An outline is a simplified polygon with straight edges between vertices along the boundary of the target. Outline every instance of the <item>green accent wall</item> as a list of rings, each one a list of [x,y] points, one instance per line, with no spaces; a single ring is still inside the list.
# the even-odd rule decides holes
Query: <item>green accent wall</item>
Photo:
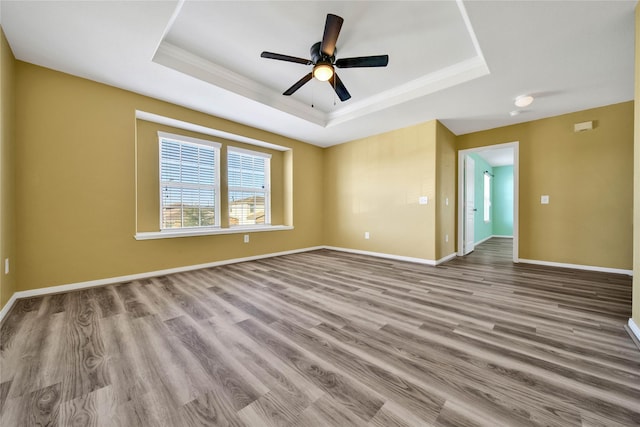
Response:
[[[475,180],[474,189],[474,205],[476,209],[474,227],[474,242],[477,243],[492,236],[493,232],[492,226],[493,220],[493,215],[490,211],[490,221],[487,223],[484,222],[483,214],[484,198],[484,180],[483,175],[484,171],[488,171],[493,174],[493,168],[481,157],[478,154],[472,153],[468,155],[474,160],[475,164],[474,176]]]
[[[514,191],[513,166],[502,166],[493,168],[494,177],[493,181],[492,196],[492,225],[493,235],[500,236],[513,236],[513,222],[514,214],[513,205]]]

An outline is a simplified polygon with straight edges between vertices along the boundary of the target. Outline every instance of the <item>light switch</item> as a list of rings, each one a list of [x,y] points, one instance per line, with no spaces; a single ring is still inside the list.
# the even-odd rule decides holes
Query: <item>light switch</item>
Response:
[[[549,204],[549,195],[542,195],[541,198],[541,204]]]
[[[419,199],[419,203],[420,205],[424,205],[428,204],[428,197],[426,196],[420,196]]]

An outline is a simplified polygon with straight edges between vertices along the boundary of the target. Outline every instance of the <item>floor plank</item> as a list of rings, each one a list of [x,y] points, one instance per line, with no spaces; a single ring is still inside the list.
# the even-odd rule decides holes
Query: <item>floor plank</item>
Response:
[[[640,425],[640,352],[624,329],[631,307],[631,280],[629,276],[511,263],[511,239],[493,238],[476,247],[473,253],[435,267],[327,250],[320,250],[176,274],[18,301],[0,326],[0,425],[193,426],[221,425],[234,426],[633,426]]]

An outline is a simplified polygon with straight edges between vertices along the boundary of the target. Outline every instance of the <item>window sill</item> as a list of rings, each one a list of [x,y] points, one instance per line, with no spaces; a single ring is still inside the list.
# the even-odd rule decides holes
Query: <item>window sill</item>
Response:
[[[258,232],[293,230],[294,226],[279,225],[274,226],[238,226],[230,228],[221,228],[201,230],[196,229],[171,231],[145,232],[139,232],[134,235],[135,240],[147,240],[173,238],[214,235],[251,233]]]

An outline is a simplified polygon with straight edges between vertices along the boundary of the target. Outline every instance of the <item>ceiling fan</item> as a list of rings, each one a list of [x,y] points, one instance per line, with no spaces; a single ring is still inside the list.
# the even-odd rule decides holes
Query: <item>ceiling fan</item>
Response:
[[[311,59],[306,59],[264,51],[260,57],[315,66],[312,71],[303,77],[282,94],[288,96],[294,93],[314,77],[321,81],[328,81],[334,89],[341,101],[347,101],[351,96],[334,69],[334,67],[341,68],[372,67],[385,67],[388,63],[389,55],[383,55],[335,59],[337,39],[343,23],[343,18],[333,14],[327,14],[323,37],[321,42],[317,42],[311,46],[310,53]]]

